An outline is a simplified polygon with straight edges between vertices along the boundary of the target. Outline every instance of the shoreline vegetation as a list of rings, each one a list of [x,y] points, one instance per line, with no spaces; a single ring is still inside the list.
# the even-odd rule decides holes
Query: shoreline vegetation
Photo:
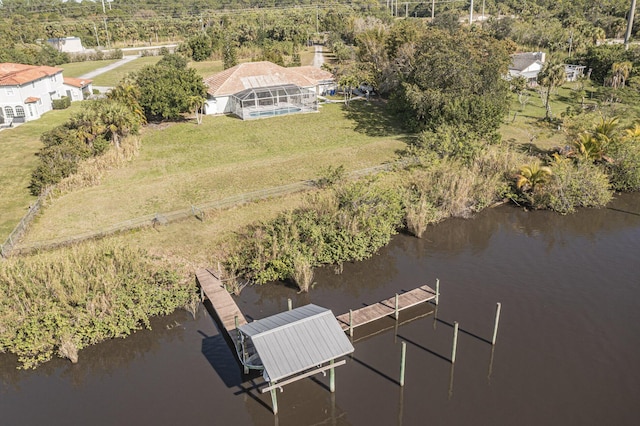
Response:
[[[33,368],[57,355],[77,362],[80,349],[107,339],[123,337],[150,324],[149,318],[183,308],[195,314],[200,302],[192,279],[195,267],[216,265],[232,293],[239,293],[245,283],[284,282],[307,292],[314,286],[313,268],[332,264],[339,273],[344,263],[370,258],[396,234],[403,231],[422,239],[430,226],[451,217],[467,218],[505,199],[526,209],[549,209],[565,215],[583,207],[605,207],[615,191],[640,191],[640,131],[638,105],[640,82],[633,72],[640,67],[640,54],[615,47],[580,46],[581,60],[593,67],[592,82],[580,81],[563,86],[564,72],[557,57],[543,67],[537,90],[502,78],[516,46],[497,22],[467,32],[453,15],[428,24],[417,20],[394,20],[382,14],[364,19],[355,15],[348,27],[344,18],[329,22],[326,43],[333,53],[329,66],[345,93],[345,106],[327,105],[318,114],[297,116],[243,122],[226,117],[197,118],[204,99],[204,85],[186,59],[212,58],[215,42],[230,45],[217,34],[193,36],[178,49],[184,56],[168,55],[121,81],[106,99],[89,103],[66,122],[44,134],[30,188],[34,196],[53,184],[58,189],[28,238],[51,229],[108,220],[112,205],[125,217],[187,201],[192,203],[225,191],[237,193],[294,179],[314,179],[318,186],[308,192],[221,211],[206,212],[201,221],[187,221],[0,261],[0,352],[15,353],[22,368]],[[258,59],[294,64],[300,63],[299,43],[262,45]],[[345,178],[351,170],[399,159],[410,165],[353,180]],[[376,89],[374,100],[350,100],[353,89],[366,82]],[[224,69],[238,61],[235,47],[220,53]],[[177,101],[162,88],[180,88]],[[543,146],[544,132],[553,142]]]

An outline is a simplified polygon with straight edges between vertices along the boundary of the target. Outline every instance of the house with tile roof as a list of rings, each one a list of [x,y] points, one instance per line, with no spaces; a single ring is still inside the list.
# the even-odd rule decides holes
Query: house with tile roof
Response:
[[[68,96],[71,101],[82,100],[86,94],[92,91],[91,80],[86,79],[64,78],[62,68],[11,63],[0,63],[0,124],[7,124],[20,123],[37,119],[47,112],[53,109],[53,101]]]
[[[244,119],[254,119],[287,114],[317,111],[318,105],[317,96],[335,85],[333,75],[319,68],[311,67],[283,67],[267,61],[242,63],[205,79],[205,84],[207,88],[207,101],[205,107],[206,114],[232,114]]]

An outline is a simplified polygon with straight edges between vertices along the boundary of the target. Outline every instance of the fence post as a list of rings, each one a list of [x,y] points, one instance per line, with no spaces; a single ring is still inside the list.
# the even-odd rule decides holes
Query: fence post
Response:
[[[435,301],[435,305],[438,305],[439,301],[440,285],[439,279],[436,279],[436,288]]]
[[[289,298],[287,299],[288,311],[291,311],[292,309],[292,300]]]

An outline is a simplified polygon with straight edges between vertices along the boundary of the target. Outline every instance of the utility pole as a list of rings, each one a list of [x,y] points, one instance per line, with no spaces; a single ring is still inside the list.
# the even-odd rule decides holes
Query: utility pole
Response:
[[[405,3],[405,18],[408,18],[408,3]]]
[[[636,5],[636,0],[632,0],[630,9],[628,17],[627,30],[626,30],[624,42],[625,50],[628,50],[629,46],[629,40],[631,36],[632,27],[633,27],[634,16]]]
[[[106,14],[106,12],[104,0],[101,0],[103,12],[103,14]]]
[[[432,0],[432,1],[431,18],[433,22],[435,15],[435,0]]]
[[[473,0],[471,0],[470,9],[469,21],[469,25],[471,25],[473,20]]]
[[[97,29],[95,23],[96,22],[93,22],[94,34],[96,38],[97,46],[99,49],[100,45],[100,44],[98,36]]]

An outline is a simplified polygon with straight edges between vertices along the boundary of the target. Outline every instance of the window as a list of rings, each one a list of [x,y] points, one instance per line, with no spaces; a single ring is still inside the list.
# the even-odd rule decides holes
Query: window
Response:
[[[32,106],[31,104],[26,105],[28,106],[29,114],[30,117],[33,117],[33,113]]]
[[[14,117],[14,112],[12,108],[13,107],[7,106],[5,108],[5,113],[6,117],[10,119]]]
[[[25,112],[23,107],[21,106],[17,106],[16,105],[15,110],[16,117],[23,117],[25,116]]]

